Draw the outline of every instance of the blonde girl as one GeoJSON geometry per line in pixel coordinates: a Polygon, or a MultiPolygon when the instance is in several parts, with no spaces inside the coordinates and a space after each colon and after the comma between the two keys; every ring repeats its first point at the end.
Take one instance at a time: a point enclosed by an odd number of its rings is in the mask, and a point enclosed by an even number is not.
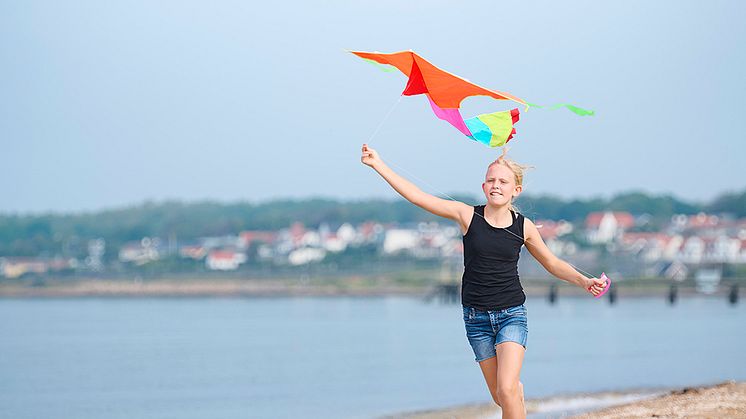
{"type": "Polygon", "coordinates": [[[471,206],[458,201],[442,199],[424,192],[388,167],[375,150],[363,143],[361,161],[382,176],[396,192],[409,201],[433,214],[456,222],[462,231],[464,246],[464,273],[462,278],[461,297],[466,334],[494,402],[501,407],[503,418],[526,418],[526,411],[520,374],[526,348],[528,329],[526,298],[518,276],[517,268],[520,249],[524,245],[535,259],[550,273],[560,279],[579,286],[596,296],[604,290],[607,282],[596,278],[588,278],[577,271],[569,264],[555,256],[546,246],[533,222],[515,210],[511,203],[523,190],[523,167],[505,157],[505,153],[488,166],[482,188],[487,202],[483,205],[471,206]]]}

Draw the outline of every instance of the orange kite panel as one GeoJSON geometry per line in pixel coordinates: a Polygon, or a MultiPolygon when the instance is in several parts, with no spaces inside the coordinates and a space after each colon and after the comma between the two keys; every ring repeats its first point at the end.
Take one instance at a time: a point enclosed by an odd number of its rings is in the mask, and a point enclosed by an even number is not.
{"type": "Polygon", "coordinates": [[[455,75],[440,69],[412,51],[404,51],[393,53],[374,53],[358,51],[350,51],[361,58],[372,60],[378,63],[392,65],[410,78],[403,95],[410,95],[427,93],[433,102],[441,108],[459,108],[461,103],[466,97],[479,95],[491,97],[500,100],[511,100],[526,105],[525,101],[506,93],[484,88],[455,75]]]}

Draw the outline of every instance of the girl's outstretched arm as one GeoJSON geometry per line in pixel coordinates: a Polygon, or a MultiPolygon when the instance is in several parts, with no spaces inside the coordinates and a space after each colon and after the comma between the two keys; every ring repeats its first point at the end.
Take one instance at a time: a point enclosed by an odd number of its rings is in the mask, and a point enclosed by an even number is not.
{"type": "Polygon", "coordinates": [[[410,202],[436,215],[456,221],[462,228],[462,232],[465,232],[471,219],[473,211],[472,207],[464,203],[458,201],[442,199],[424,192],[412,183],[399,175],[386,165],[375,150],[363,143],[361,161],[375,170],[380,175],[391,185],[393,189],[410,202]]]}
{"type": "Polygon", "coordinates": [[[607,282],[597,278],[587,278],[565,261],[556,257],[546,245],[540,235],[539,231],[532,221],[524,217],[524,239],[528,250],[537,261],[550,273],[556,277],[581,287],[588,291],[595,296],[602,292],[607,282]]]}

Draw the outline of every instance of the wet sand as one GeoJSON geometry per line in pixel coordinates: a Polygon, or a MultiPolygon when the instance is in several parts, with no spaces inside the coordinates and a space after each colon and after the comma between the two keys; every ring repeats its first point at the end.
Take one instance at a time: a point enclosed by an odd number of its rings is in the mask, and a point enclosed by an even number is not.
{"type": "MultiPolygon", "coordinates": [[[[528,399],[526,403],[529,418],[545,418],[570,417],[578,419],[613,418],[746,418],[746,382],[726,382],[717,385],[697,387],[689,387],[673,390],[648,390],[608,393],[583,394],[539,399],[528,399]]],[[[501,417],[500,408],[490,403],[462,406],[440,410],[416,412],[393,416],[410,419],[495,419],[501,417]]]]}

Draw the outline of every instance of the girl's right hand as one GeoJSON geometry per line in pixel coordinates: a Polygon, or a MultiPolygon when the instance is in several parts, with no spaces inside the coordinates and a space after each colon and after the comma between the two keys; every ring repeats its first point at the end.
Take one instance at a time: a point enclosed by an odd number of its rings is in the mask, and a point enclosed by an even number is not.
{"type": "Polygon", "coordinates": [[[373,149],[367,146],[367,144],[363,144],[362,149],[362,155],[361,159],[362,163],[370,167],[375,168],[376,164],[377,165],[383,162],[377,152],[373,149]]]}

